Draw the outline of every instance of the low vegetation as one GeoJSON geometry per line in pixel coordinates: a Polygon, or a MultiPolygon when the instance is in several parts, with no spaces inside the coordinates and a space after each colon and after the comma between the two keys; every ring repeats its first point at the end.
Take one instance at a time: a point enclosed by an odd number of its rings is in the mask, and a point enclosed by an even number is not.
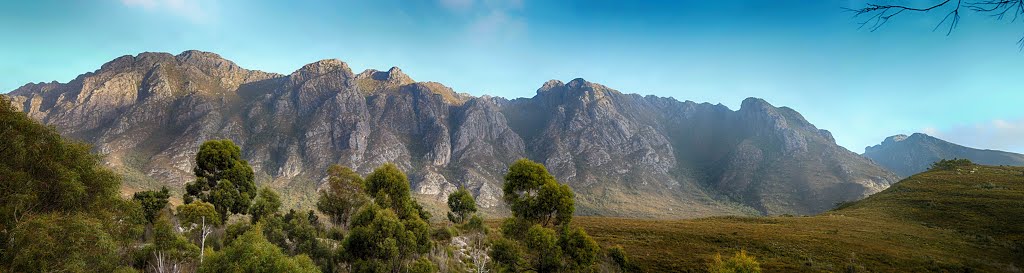
{"type": "Polygon", "coordinates": [[[629,261],[645,272],[705,272],[719,254],[726,261],[730,254],[742,251],[755,258],[764,272],[1020,272],[1024,266],[1024,204],[1024,167],[980,166],[962,162],[951,169],[941,168],[912,176],[879,193],[817,216],[739,217],[717,217],[687,220],[646,220],[591,217],[575,217],[572,223],[586,229],[599,244],[606,246],[621,245],[631,256],[629,261]]]}

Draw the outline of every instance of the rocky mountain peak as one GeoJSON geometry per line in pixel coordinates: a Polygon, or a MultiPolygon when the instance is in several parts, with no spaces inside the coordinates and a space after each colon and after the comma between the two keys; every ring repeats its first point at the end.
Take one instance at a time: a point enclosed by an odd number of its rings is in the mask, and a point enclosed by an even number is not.
{"type": "Polygon", "coordinates": [[[399,68],[397,67],[393,67],[386,71],[381,71],[374,69],[368,69],[356,75],[356,80],[371,80],[377,82],[380,84],[387,85],[395,87],[416,82],[399,68]]]}
{"type": "Polygon", "coordinates": [[[351,70],[348,65],[348,64],[338,59],[324,59],[305,65],[291,74],[292,75],[320,75],[325,74],[339,70],[347,71],[351,74],[351,70]]]}
{"type": "Polygon", "coordinates": [[[347,63],[337,59],[326,59],[305,65],[288,76],[289,85],[285,89],[299,88],[301,93],[317,93],[312,97],[320,97],[329,93],[343,90],[349,88],[354,77],[353,73],[347,63]]]}
{"type": "Polygon", "coordinates": [[[741,102],[740,111],[756,111],[760,110],[762,112],[766,110],[776,108],[766,101],[760,98],[748,97],[741,102]]]}
{"type": "Polygon", "coordinates": [[[576,78],[565,84],[557,80],[550,80],[544,83],[537,91],[537,96],[546,97],[549,103],[559,104],[565,102],[567,98],[576,101],[581,101],[585,102],[594,101],[604,97],[610,94],[620,94],[619,92],[600,84],[587,81],[582,78],[576,78]]]}
{"type": "Polygon", "coordinates": [[[890,142],[890,143],[894,142],[898,142],[906,140],[908,137],[907,135],[903,134],[899,134],[897,135],[891,136],[885,139],[884,142],[890,142]]]}
{"type": "Polygon", "coordinates": [[[186,62],[189,60],[209,60],[226,61],[230,62],[219,55],[219,54],[197,50],[187,50],[175,56],[179,61],[186,62]]]}
{"type": "Polygon", "coordinates": [[[191,65],[202,68],[206,70],[229,70],[237,67],[236,64],[223,58],[218,54],[196,50],[187,50],[175,56],[176,60],[181,63],[191,65]]]}
{"type": "Polygon", "coordinates": [[[60,83],[56,81],[48,82],[28,83],[10,92],[9,95],[13,96],[17,96],[28,95],[34,93],[44,93],[55,88],[60,86],[60,83]]]}
{"type": "Polygon", "coordinates": [[[537,90],[537,93],[539,93],[551,91],[556,89],[563,88],[565,85],[562,81],[553,79],[549,80],[542,85],[542,87],[537,90]]]}
{"type": "Polygon", "coordinates": [[[565,85],[570,89],[580,89],[589,87],[593,84],[589,82],[582,78],[575,78],[565,85]]]}
{"type": "Polygon", "coordinates": [[[160,52],[144,52],[134,56],[130,55],[124,55],[102,65],[98,72],[107,71],[118,71],[134,67],[142,67],[146,68],[151,67],[159,63],[175,62],[175,56],[168,53],[160,52]]]}

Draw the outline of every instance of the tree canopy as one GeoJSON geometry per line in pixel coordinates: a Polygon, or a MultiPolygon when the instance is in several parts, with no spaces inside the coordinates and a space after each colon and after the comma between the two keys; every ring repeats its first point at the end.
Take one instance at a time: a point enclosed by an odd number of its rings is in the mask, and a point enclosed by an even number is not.
{"type": "Polygon", "coordinates": [[[504,201],[511,209],[513,216],[523,219],[532,223],[537,223],[547,226],[568,223],[571,219],[574,212],[574,200],[575,196],[571,189],[566,185],[558,183],[543,165],[526,159],[520,159],[511,165],[505,177],[505,183],[503,187],[504,201]]]}
{"type": "Polygon", "coordinates": [[[8,247],[5,252],[5,263],[10,265],[10,269],[15,272],[110,272],[119,265],[118,246],[108,233],[103,228],[99,221],[84,214],[78,213],[72,214],[48,213],[30,217],[11,232],[11,237],[8,247]]]}
{"type": "Polygon", "coordinates": [[[464,188],[460,188],[449,195],[447,202],[450,211],[447,216],[450,221],[457,224],[462,224],[466,222],[472,214],[477,211],[475,200],[469,192],[469,191],[464,188]]]}
{"type": "Polygon", "coordinates": [[[338,165],[333,165],[328,168],[328,178],[327,185],[324,189],[320,191],[320,196],[316,204],[318,210],[328,216],[334,224],[347,227],[351,214],[368,200],[366,192],[365,184],[361,176],[349,168],[338,165]]]}
{"type": "Polygon", "coordinates": [[[3,262],[0,271],[29,272],[44,271],[93,272],[113,271],[124,259],[118,251],[118,246],[130,244],[141,231],[142,213],[138,205],[120,198],[118,194],[121,178],[99,163],[99,157],[89,152],[90,146],[63,138],[52,128],[40,124],[14,108],[6,98],[0,97],[0,159],[0,211],[0,258],[3,262]]]}
{"type": "Polygon", "coordinates": [[[183,198],[186,203],[191,203],[195,198],[213,204],[224,220],[229,214],[245,214],[249,208],[252,199],[256,197],[256,188],[254,180],[254,173],[248,162],[242,159],[240,148],[234,144],[230,139],[207,141],[201,145],[196,157],[196,164],[193,170],[196,180],[185,185],[186,192],[183,198]]]}
{"type": "Polygon", "coordinates": [[[137,192],[133,195],[133,199],[141,204],[144,214],[146,220],[151,223],[154,223],[160,211],[164,209],[167,205],[170,194],[166,187],[162,187],[160,191],[147,191],[137,192]]]}
{"type": "Polygon", "coordinates": [[[263,235],[262,227],[258,225],[251,228],[221,251],[209,254],[204,262],[199,268],[197,272],[264,272],[268,273],[277,272],[319,272],[319,270],[310,258],[304,254],[293,257],[286,256],[282,250],[268,241],[263,235]]]}
{"type": "Polygon", "coordinates": [[[520,159],[511,165],[505,177],[504,194],[503,198],[512,211],[513,217],[505,220],[501,227],[502,238],[493,242],[489,255],[495,262],[498,272],[520,272],[525,270],[535,272],[591,272],[598,271],[599,262],[624,270],[627,258],[621,248],[613,252],[615,256],[605,255],[597,244],[583,229],[569,226],[574,210],[574,194],[568,186],[557,182],[553,176],[549,174],[543,165],[526,159],[520,159]]]}

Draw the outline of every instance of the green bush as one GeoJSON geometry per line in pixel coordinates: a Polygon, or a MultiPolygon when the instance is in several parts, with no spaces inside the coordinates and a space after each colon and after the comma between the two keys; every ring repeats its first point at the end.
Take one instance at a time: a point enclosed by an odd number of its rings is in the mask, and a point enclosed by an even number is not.
{"type": "Polygon", "coordinates": [[[493,243],[489,255],[494,261],[499,272],[518,272],[522,257],[523,254],[516,242],[506,238],[498,238],[493,243]]]}
{"type": "Polygon", "coordinates": [[[761,271],[760,265],[754,256],[749,255],[743,250],[741,250],[732,257],[726,260],[723,260],[720,254],[716,254],[714,259],[708,266],[708,271],[711,273],[760,273],[761,271]]]}
{"type": "Polygon", "coordinates": [[[608,249],[608,255],[612,262],[616,264],[622,271],[627,271],[628,268],[630,268],[630,262],[626,253],[624,249],[620,246],[615,246],[608,249]]]}
{"type": "Polygon", "coordinates": [[[469,191],[461,187],[458,190],[450,194],[447,201],[447,204],[450,210],[447,216],[450,221],[456,224],[462,224],[466,222],[471,215],[477,211],[475,201],[469,191]]]}
{"type": "Polygon", "coordinates": [[[539,272],[555,272],[559,270],[561,266],[562,251],[559,247],[557,234],[552,230],[544,227],[538,224],[535,224],[527,230],[526,236],[523,242],[526,247],[533,254],[530,264],[539,272]]]}
{"type": "Polygon", "coordinates": [[[414,262],[409,266],[408,273],[433,273],[438,272],[439,269],[438,266],[425,257],[422,257],[414,262]]]}
{"type": "Polygon", "coordinates": [[[51,213],[31,217],[20,224],[11,232],[9,245],[5,257],[5,263],[9,264],[11,272],[109,272],[114,270],[118,264],[117,246],[114,241],[102,228],[101,224],[96,220],[81,214],[68,214],[51,213]]]}
{"type": "Polygon", "coordinates": [[[268,241],[263,235],[261,227],[255,226],[236,239],[227,247],[223,251],[207,254],[206,261],[202,264],[197,272],[319,272],[319,270],[310,258],[304,254],[293,257],[286,256],[282,250],[268,241]]]}
{"type": "Polygon", "coordinates": [[[930,166],[929,170],[955,170],[962,167],[968,167],[974,165],[974,163],[967,159],[959,159],[956,158],[952,159],[944,159],[935,162],[930,166]]]}

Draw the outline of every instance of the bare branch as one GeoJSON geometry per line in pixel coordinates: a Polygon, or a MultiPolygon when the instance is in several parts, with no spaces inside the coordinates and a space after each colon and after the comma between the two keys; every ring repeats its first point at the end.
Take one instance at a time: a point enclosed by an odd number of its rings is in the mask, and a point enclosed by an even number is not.
{"type": "MultiPolygon", "coordinates": [[[[847,11],[854,13],[853,18],[867,18],[859,23],[858,29],[868,27],[872,32],[883,26],[892,18],[905,12],[925,13],[946,7],[952,7],[933,29],[935,31],[948,24],[946,36],[950,35],[959,25],[961,17],[961,11],[967,11],[990,16],[998,20],[1003,20],[1012,16],[1011,22],[1016,22],[1018,18],[1024,15],[1024,0],[947,0],[937,1],[934,5],[922,7],[914,7],[902,5],[888,5],[868,3],[864,8],[843,8],[847,11]]],[[[1016,41],[1020,49],[1024,52],[1024,37],[1016,41]]]]}
{"type": "MultiPolygon", "coordinates": [[[[875,31],[887,23],[889,19],[906,11],[917,12],[927,12],[944,6],[951,3],[953,0],[946,0],[928,7],[922,8],[918,8],[901,5],[882,5],[869,3],[866,7],[858,9],[844,8],[846,10],[854,13],[854,17],[859,17],[865,15],[873,14],[866,20],[860,23],[860,28],[870,25],[870,31],[875,31]]],[[[950,12],[955,17],[957,22],[959,17],[958,13],[960,6],[962,0],[957,0],[957,8],[950,12]]],[[[956,25],[950,25],[952,29],[956,25]]]]}

